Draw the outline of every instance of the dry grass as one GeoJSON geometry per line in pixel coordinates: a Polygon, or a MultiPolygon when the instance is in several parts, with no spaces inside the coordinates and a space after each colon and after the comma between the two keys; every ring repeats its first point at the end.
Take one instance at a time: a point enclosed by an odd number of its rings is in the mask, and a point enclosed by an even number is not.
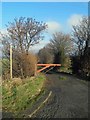
{"type": "Polygon", "coordinates": [[[33,76],[35,72],[35,64],[37,64],[37,59],[35,55],[31,53],[25,54],[27,53],[17,53],[16,51],[15,55],[15,59],[13,59],[13,70],[14,68],[13,73],[14,78],[16,75],[16,77],[20,77],[24,78],[33,76]]]}

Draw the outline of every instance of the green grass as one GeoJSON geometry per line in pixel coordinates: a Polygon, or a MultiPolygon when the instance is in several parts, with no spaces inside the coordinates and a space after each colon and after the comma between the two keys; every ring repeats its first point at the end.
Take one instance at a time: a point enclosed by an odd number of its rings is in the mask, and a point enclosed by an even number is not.
{"type": "MultiPolygon", "coordinates": [[[[0,99],[2,94],[2,87],[0,83],[0,99]]],[[[2,100],[1,98],[0,100],[0,111],[2,108],[2,100]]],[[[0,80],[0,82],[1,82],[1,81],[0,80]]]]}
{"type": "Polygon", "coordinates": [[[66,80],[66,77],[62,76],[59,76],[59,80],[66,80]]]}
{"type": "Polygon", "coordinates": [[[59,70],[61,72],[72,73],[72,70],[63,66],[61,66],[59,70]]]}
{"type": "Polygon", "coordinates": [[[2,102],[3,110],[5,111],[14,113],[16,115],[23,110],[25,110],[28,106],[30,107],[32,105],[33,101],[38,94],[40,94],[40,88],[41,90],[44,84],[45,78],[45,76],[43,75],[38,75],[38,76],[32,79],[30,78],[26,79],[21,82],[21,84],[20,84],[17,82],[15,83],[10,80],[4,81],[2,87],[2,96],[3,94],[2,102]]]}

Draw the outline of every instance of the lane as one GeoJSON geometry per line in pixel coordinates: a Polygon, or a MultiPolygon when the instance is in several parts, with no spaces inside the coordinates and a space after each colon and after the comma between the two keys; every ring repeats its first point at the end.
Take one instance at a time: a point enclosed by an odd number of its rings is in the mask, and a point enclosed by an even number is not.
{"type": "MultiPolygon", "coordinates": [[[[38,108],[41,104],[47,97],[50,91],[52,91],[52,94],[46,104],[45,104],[31,117],[34,118],[87,118],[88,116],[88,82],[84,81],[81,80],[73,76],[68,74],[56,73],[54,74],[46,74],[47,82],[46,80],[45,86],[46,92],[40,98],[32,107],[33,108],[29,108],[19,114],[20,119],[21,118],[23,117],[28,118],[31,113],[38,108]]],[[[6,116],[10,117],[12,116],[11,112],[10,114],[8,113],[7,115],[3,113],[4,118],[6,116]]]]}
{"type": "Polygon", "coordinates": [[[71,75],[54,74],[48,74],[47,76],[46,74],[48,81],[47,79],[46,88],[48,91],[52,91],[52,95],[47,104],[41,109],[32,117],[37,118],[87,118],[88,116],[88,86],[87,82],[80,80],[75,77],[74,77],[71,75]]]}

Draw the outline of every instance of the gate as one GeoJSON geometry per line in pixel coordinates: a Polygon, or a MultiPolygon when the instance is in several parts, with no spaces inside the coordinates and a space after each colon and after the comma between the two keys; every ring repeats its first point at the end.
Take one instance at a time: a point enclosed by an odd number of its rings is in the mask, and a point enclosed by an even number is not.
{"type": "Polygon", "coordinates": [[[37,73],[41,72],[46,69],[49,68],[46,72],[50,71],[51,69],[57,66],[60,67],[62,65],[60,64],[37,64],[37,68],[39,66],[43,68],[37,69],[36,73],[37,71],[37,73]]]}

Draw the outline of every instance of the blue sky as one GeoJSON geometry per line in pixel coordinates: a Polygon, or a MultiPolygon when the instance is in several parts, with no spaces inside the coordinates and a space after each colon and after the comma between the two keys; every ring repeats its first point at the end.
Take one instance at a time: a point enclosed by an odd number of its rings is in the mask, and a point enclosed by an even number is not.
{"type": "Polygon", "coordinates": [[[40,21],[46,21],[44,22],[51,21],[56,21],[62,23],[60,24],[64,24],[69,17],[74,14],[87,15],[88,9],[87,10],[88,4],[89,3],[81,2],[83,3],[77,2],[59,2],[55,3],[51,2],[52,3],[47,2],[43,3],[38,2],[36,3],[37,2],[32,3],[28,2],[3,2],[2,5],[2,26],[5,27],[5,23],[6,25],[8,21],[13,21],[14,18],[17,17],[23,16],[28,17],[32,17],[40,21]]]}
{"type": "MultiPolygon", "coordinates": [[[[47,23],[49,28],[48,29],[48,30],[51,36],[51,33],[58,31],[70,32],[71,30],[71,25],[79,24],[78,23],[79,19],[84,15],[87,16],[88,14],[88,3],[86,2],[2,2],[2,29],[5,29],[5,24],[9,23],[7,22],[12,22],[15,17],[17,18],[22,16],[25,17],[30,17],[34,18],[38,21],[42,21],[47,23]]],[[[44,42],[42,42],[41,45],[42,46],[48,42],[46,41],[44,42]]],[[[40,45],[35,47],[38,48],[36,49],[40,48],[40,45]]],[[[48,39],[48,37],[45,38],[48,39]]]]}

